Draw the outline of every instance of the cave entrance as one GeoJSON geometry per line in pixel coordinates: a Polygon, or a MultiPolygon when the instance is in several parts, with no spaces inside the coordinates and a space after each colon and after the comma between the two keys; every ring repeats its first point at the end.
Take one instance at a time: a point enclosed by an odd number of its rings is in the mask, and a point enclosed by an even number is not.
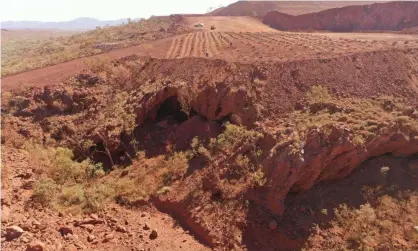
{"type": "Polygon", "coordinates": [[[184,112],[182,110],[181,104],[178,99],[176,95],[165,100],[159,107],[156,113],[156,118],[155,116],[156,121],[160,121],[166,119],[170,117],[180,124],[188,119],[188,115],[184,112]]]}

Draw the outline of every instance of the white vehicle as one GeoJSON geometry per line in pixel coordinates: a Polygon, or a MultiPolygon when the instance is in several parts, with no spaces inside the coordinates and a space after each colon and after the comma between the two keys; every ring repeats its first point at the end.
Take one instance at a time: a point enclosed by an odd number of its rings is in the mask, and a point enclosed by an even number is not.
{"type": "Polygon", "coordinates": [[[194,27],[198,27],[201,28],[205,25],[202,23],[198,23],[194,25],[196,26],[194,27]]]}

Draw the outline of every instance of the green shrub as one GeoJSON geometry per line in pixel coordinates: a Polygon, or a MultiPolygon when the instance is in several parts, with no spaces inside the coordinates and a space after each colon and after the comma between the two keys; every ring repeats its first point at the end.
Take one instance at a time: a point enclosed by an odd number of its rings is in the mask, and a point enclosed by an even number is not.
{"type": "Polygon", "coordinates": [[[171,191],[171,187],[167,186],[165,186],[163,187],[156,192],[158,195],[166,194],[167,193],[171,191]]]}
{"type": "Polygon", "coordinates": [[[91,167],[89,161],[84,161],[81,163],[74,162],[72,159],[73,158],[73,154],[71,150],[67,148],[62,148],[60,147],[55,149],[51,149],[52,153],[51,157],[54,165],[50,167],[51,172],[51,176],[58,184],[62,184],[70,182],[81,182],[84,177],[86,169],[91,167]]]}
{"type": "Polygon", "coordinates": [[[106,202],[111,199],[114,198],[115,192],[114,188],[111,185],[107,184],[100,184],[96,185],[93,185],[93,186],[86,189],[85,194],[85,201],[83,209],[87,212],[96,212],[102,210],[104,207],[106,202]]]}
{"type": "Polygon", "coordinates": [[[169,159],[164,161],[162,164],[164,175],[163,173],[164,179],[164,184],[167,185],[171,184],[174,181],[181,178],[187,170],[189,165],[188,162],[192,156],[189,153],[185,152],[175,152],[173,156],[169,157],[169,159]]]}
{"type": "Polygon", "coordinates": [[[250,141],[255,141],[264,136],[260,133],[255,131],[245,129],[244,127],[235,125],[228,122],[225,126],[226,127],[225,131],[221,134],[213,141],[212,142],[211,146],[219,147],[220,149],[224,150],[233,149],[238,143],[242,143],[250,141]]]}
{"type": "Polygon", "coordinates": [[[91,164],[87,166],[85,170],[86,170],[86,175],[88,179],[92,179],[101,177],[105,175],[105,172],[103,168],[103,164],[101,163],[97,163],[95,164],[91,164]]]}
{"type": "Polygon", "coordinates": [[[261,187],[263,187],[267,181],[267,178],[266,180],[264,172],[260,169],[258,169],[253,175],[253,182],[256,186],[261,187]]]}
{"type": "Polygon", "coordinates": [[[84,189],[82,185],[77,184],[77,185],[69,187],[64,187],[61,192],[59,196],[59,204],[65,206],[67,206],[80,205],[85,202],[85,200],[84,189]]]}
{"type": "Polygon", "coordinates": [[[73,160],[74,155],[70,149],[61,147],[55,148],[50,147],[46,148],[40,145],[29,142],[24,145],[24,147],[28,152],[31,159],[37,169],[41,169],[43,171],[59,185],[68,184],[80,183],[87,179],[91,178],[93,176],[97,176],[102,172],[100,171],[101,165],[99,164],[92,164],[91,160],[87,159],[80,163],[73,160]]]}
{"type": "Polygon", "coordinates": [[[98,56],[93,58],[85,60],[84,62],[91,71],[95,73],[106,72],[110,71],[111,67],[110,59],[106,57],[102,57],[98,56]]]}
{"type": "Polygon", "coordinates": [[[312,86],[311,90],[307,95],[308,99],[310,103],[317,103],[328,102],[331,98],[331,96],[327,88],[322,86],[312,86]]]}
{"type": "Polygon", "coordinates": [[[198,154],[199,154],[205,158],[205,159],[210,161],[212,159],[211,154],[209,150],[203,146],[199,146],[199,148],[197,150],[198,154]]]}
{"type": "Polygon", "coordinates": [[[365,140],[362,135],[355,135],[352,140],[352,141],[355,145],[360,146],[364,145],[365,141],[365,140]]]}
{"type": "Polygon", "coordinates": [[[32,200],[35,202],[40,204],[44,206],[49,206],[54,199],[55,196],[58,190],[58,187],[56,183],[52,179],[48,178],[41,178],[41,179],[37,181],[34,191],[32,195],[32,200]]]}
{"type": "Polygon", "coordinates": [[[115,198],[117,203],[123,205],[128,205],[137,201],[145,198],[147,194],[146,193],[146,192],[142,190],[140,182],[137,181],[139,180],[130,179],[122,178],[124,179],[119,179],[115,185],[115,198]]]}

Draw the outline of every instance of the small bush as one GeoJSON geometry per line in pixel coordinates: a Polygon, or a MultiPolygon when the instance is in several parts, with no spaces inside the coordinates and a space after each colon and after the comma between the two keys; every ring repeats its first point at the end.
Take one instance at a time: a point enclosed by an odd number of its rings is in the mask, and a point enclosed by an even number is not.
{"type": "Polygon", "coordinates": [[[308,99],[310,103],[318,103],[327,102],[331,99],[331,95],[326,87],[320,86],[314,86],[310,89],[312,90],[307,94],[308,99]]]}
{"type": "Polygon", "coordinates": [[[85,170],[86,170],[86,175],[88,179],[92,179],[101,177],[105,175],[105,172],[103,168],[103,164],[101,163],[95,163],[97,164],[92,164],[87,166],[85,170]]]}
{"type": "Polygon", "coordinates": [[[260,169],[258,169],[253,175],[253,182],[256,186],[261,187],[262,187],[266,184],[267,180],[265,177],[265,176],[264,172],[260,169]]]}
{"type": "Polygon", "coordinates": [[[210,151],[203,146],[199,146],[198,151],[197,149],[198,154],[199,154],[205,158],[205,159],[210,161],[212,159],[210,151]]]}
{"type": "Polygon", "coordinates": [[[357,135],[355,136],[354,136],[352,140],[354,144],[360,146],[364,145],[365,141],[363,137],[361,135],[357,135]]]}
{"type": "Polygon", "coordinates": [[[43,206],[49,206],[53,200],[58,190],[58,187],[56,183],[52,179],[48,178],[41,178],[36,184],[34,191],[32,195],[32,200],[37,203],[41,204],[43,206]]]}
{"type": "Polygon", "coordinates": [[[83,208],[86,212],[95,212],[99,211],[103,209],[105,205],[105,202],[113,198],[114,198],[115,191],[113,187],[107,184],[100,184],[92,186],[85,191],[85,202],[83,208]]]}
{"type": "Polygon", "coordinates": [[[77,205],[81,205],[85,200],[84,189],[82,185],[76,184],[78,185],[63,188],[59,196],[59,204],[67,207],[70,206],[77,205]]]}
{"type": "Polygon", "coordinates": [[[128,205],[145,198],[147,194],[146,193],[141,187],[138,181],[137,180],[127,179],[124,178],[117,181],[115,185],[115,198],[117,203],[123,205],[128,205]]]}
{"type": "Polygon", "coordinates": [[[240,155],[236,158],[235,163],[243,169],[248,170],[249,170],[252,164],[250,160],[247,156],[241,155],[240,155]]]}
{"type": "Polygon", "coordinates": [[[110,81],[113,85],[118,86],[127,87],[132,76],[131,77],[132,74],[130,70],[122,65],[118,65],[120,66],[113,67],[111,70],[111,76],[110,81]]]}
{"type": "Polygon", "coordinates": [[[50,167],[51,176],[58,184],[62,184],[73,181],[74,182],[80,182],[83,178],[85,174],[85,170],[89,167],[90,163],[87,161],[80,163],[75,162],[72,160],[73,154],[71,150],[67,148],[61,148],[61,147],[50,151],[53,151],[51,156],[54,165],[50,167]]]}
{"type": "Polygon", "coordinates": [[[228,122],[225,126],[225,131],[221,134],[213,141],[211,145],[217,147],[218,147],[223,150],[230,150],[237,146],[236,145],[236,144],[251,141],[255,141],[264,136],[262,134],[258,132],[245,129],[244,127],[235,125],[228,122]]]}
{"type": "Polygon", "coordinates": [[[157,191],[157,194],[160,195],[165,194],[171,191],[171,187],[165,186],[163,187],[157,191]]]}
{"type": "Polygon", "coordinates": [[[106,72],[108,72],[109,71],[111,66],[110,61],[110,59],[105,57],[93,57],[95,58],[85,60],[84,62],[91,71],[95,73],[106,72]]]}
{"type": "Polygon", "coordinates": [[[100,164],[95,165],[88,159],[87,159],[80,163],[73,160],[74,155],[70,149],[61,147],[55,148],[46,148],[40,145],[27,142],[24,147],[28,152],[30,157],[36,168],[43,171],[59,185],[68,184],[80,183],[89,178],[99,175],[101,166],[100,164]]]}
{"type": "Polygon", "coordinates": [[[188,166],[188,162],[191,156],[186,152],[175,152],[173,156],[172,156],[167,160],[166,160],[162,163],[164,171],[164,184],[168,185],[172,183],[174,181],[181,178],[187,170],[188,166]]]}
{"type": "Polygon", "coordinates": [[[194,137],[192,140],[190,145],[193,151],[196,153],[200,145],[199,139],[198,137],[194,137]]]}

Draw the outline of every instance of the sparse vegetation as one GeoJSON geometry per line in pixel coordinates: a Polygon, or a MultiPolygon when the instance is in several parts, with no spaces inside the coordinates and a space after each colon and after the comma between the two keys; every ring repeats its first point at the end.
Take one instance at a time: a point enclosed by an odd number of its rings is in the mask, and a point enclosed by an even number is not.
{"type": "Polygon", "coordinates": [[[142,20],[138,22],[130,22],[121,26],[99,28],[82,33],[72,34],[59,33],[54,36],[48,37],[41,40],[37,38],[19,37],[12,39],[2,40],[2,77],[7,75],[68,61],[74,59],[98,54],[119,48],[135,45],[139,43],[167,35],[166,33],[161,33],[160,29],[167,29],[169,26],[169,22],[161,19],[154,19],[150,20],[142,20]]]}
{"type": "MultiPolygon", "coordinates": [[[[337,243],[339,250],[350,250],[354,247],[358,250],[375,250],[376,247],[382,248],[395,249],[399,248],[399,244],[389,236],[396,236],[399,228],[396,222],[405,222],[406,215],[402,215],[402,211],[414,208],[415,202],[414,195],[410,194],[405,200],[401,200],[388,196],[381,197],[376,207],[373,207],[369,204],[361,205],[358,209],[350,207],[344,204],[334,210],[335,218],[332,223],[343,231],[342,236],[344,241],[337,243]]],[[[418,235],[412,224],[405,224],[402,232],[409,241],[418,240],[418,235]]],[[[330,243],[329,248],[338,248],[330,243]]]]}
{"type": "Polygon", "coordinates": [[[45,148],[37,144],[28,142],[24,147],[28,152],[34,166],[38,170],[46,173],[48,177],[52,178],[57,185],[80,183],[89,178],[95,175],[97,171],[91,171],[93,170],[97,170],[100,164],[95,165],[88,159],[80,163],[73,161],[73,154],[71,150],[67,148],[45,148]]]}
{"type": "Polygon", "coordinates": [[[264,186],[266,184],[267,180],[265,177],[264,172],[260,169],[256,171],[253,175],[253,180],[255,184],[256,185],[260,187],[264,186]]]}
{"type": "Polygon", "coordinates": [[[312,87],[311,91],[307,94],[309,102],[314,103],[323,103],[328,102],[331,98],[331,96],[327,88],[323,86],[319,85],[317,85],[312,87]]]}
{"type": "Polygon", "coordinates": [[[54,199],[54,195],[56,195],[58,188],[56,184],[53,179],[47,178],[41,178],[37,183],[34,190],[32,197],[34,201],[44,206],[49,206],[54,199]]]}
{"type": "MultiPolygon", "coordinates": [[[[2,122],[9,127],[4,140],[10,146],[19,144],[8,140],[20,137],[27,143],[21,145],[30,160],[31,178],[37,180],[33,188],[32,203],[58,211],[75,214],[99,212],[115,202],[125,210],[152,202],[158,207],[174,206],[206,231],[210,227],[231,227],[233,233],[242,233],[242,228],[251,224],[255,217],[259,222],[253,225],[265,229],[271,218],[275,219],[269,228],[282,234],[283,227],[295,226],[288,234],[295,238],[327,238],[334,233],[341,242],[328,244],[332,248],[368,250],[379,245],[396,251],[397,246],[381,240],[393,237],[378,231],[390,232],[396,225],[393,220],[382,220],[392,213],[386,205],[410,203],[400,210],[396,209],[394,218],[402,219],[401,211],[408,212],[416,205],[415,200],[408,197],[384,199],[375,196],[385,190],[394,193],[400,189],[396,184],[381,188],[395,176],[390,165],[379,166],[375,175],[364,175],[373,179],[379,186],[366,186],[352,194],[363,196],[363,200],[356,205],[348,203],[334,209],[336,205],[346,203],[344,196],[337,203],[319,190],[315,204],[304,206],[288,206],[286,200],[296,192],[305,191],[314,185],[345,176],[367,157],[374,156],[379,140],[393,139],[400,144],[414,140],[417,131],[416,110],[389,96],[370,99],[351,96],[341,98],[339,88],[316,86],[306,92],[306,85],[299,86],[298,101],[290,100],[289,111],[271,117],[281,103],[269,103],[270,95],[283,95],[269,90],[273,82],[256,78],[252,81],[231,83],[222,89],[223,84],[200,82],[204,88],[195,84],[194,75],[174,83],[160,74],[150,77],[163,59],[140,59],[111,61],[104,59],[86,61],[92,74],[80,74],[62,85],[4,94],[2,122]],[[304,220],[314,218],[317,224],[309,237],[304,220]],[[280,219],[276,217],[284,207],[293,216],[300,215],[302,222],[285,214],[280,219]],[[143,69],[151,61],[152,67],[143,69]],[[326,233],[331,226],[335,231],[326,233]],[[264,206],[275,214],[265,211],[264,206]],[[211,99],[218,101],[213,106],[211,99]]],[[[381,143],[391,151],[407,152],[401,147],[393,151],[391,143],[381,143]]],[[[26,173],[21,172],[18,179],[26,180],[26,173]]],[[[410,227],[411,222],[403,217],[403,222],[410,227]]],[[[286,87],[288,94],[298,90],[286,87]]],[[[249,79],[259,74],[252,70],[249,79]]],[[[416,237],[408,232],[408,241],[416,237]]],[[[231,68],[248,67],[234,64],[231,68]]],[[[31,190],[29,182],[23,185],[31,190]]],[[[412,168],[404,172],[413,173],[412,168]]]]}
{"type": "Polygon", "coordinates": [[[253,142],[262,137],[263,136],[261,133],[245,129],[244,127],[235,125],[228,122],[225,126],[225,131],[221,134],[215,139],[211,141],[210,147],[215,147],[220,149],[226,151],[233,149],[238,145],[236,144],[242,144],[246,142],[253,142]]]}

